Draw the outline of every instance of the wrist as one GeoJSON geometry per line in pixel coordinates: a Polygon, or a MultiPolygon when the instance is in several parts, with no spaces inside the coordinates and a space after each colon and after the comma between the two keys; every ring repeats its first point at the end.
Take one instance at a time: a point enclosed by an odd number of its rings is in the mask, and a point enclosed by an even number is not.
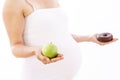
{"type": "Polygon", "coordinates": [[[89,36],[89,40],[87,41],[92,42],[96,42],[96,34],[91,35],[89,36]]]}
{"type": "Polygon", "coordinates": [[[93,42],[94,40],[93,39],[93,35],[89,35],[86,41],[89,42],[93,42]]]}
{"type": "Polygon", "coordinates": [[[33,47],[33,54],[37,56],[37,55],[41,54],[41,48],[39,47],[33,47]]]}

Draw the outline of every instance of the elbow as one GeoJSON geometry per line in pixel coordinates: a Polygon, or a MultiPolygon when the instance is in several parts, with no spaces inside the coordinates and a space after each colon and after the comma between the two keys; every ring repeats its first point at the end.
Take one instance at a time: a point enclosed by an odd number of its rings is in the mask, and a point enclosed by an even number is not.
{"type": "Polygon", "coordinates": [[[11,48],[11,51],[14,57],[18,58],[20,57],[16,54],[15,47],[13,45],[11,48]]]}
{"type": "Polygon", "coordinates": [[[30,56],[28,56],[22,55],[22,53],[18,52],[17,52],[13,50],[12,53],[14,57],[19,58],[26,58],[30,56]]]}
{"type": "Polygon", "coordinates": [[[16,58],[22,58],[17,55],[13,53],[13,56],[16,58]]]}
{"type": "Polygon", "coordinates": [[[15,58],[21,58],[21,56],[13,50],[12,49],[12,53],[15,58]]]}
{"type": "Polygon", "coordinates": [[[25,58],[30,57],[34,55],[34,52],[32,51],[35,51],[30,49],[32,48],[27,47],[22,44],[17,44],[15,45],[14,45],[11,47],[13,55],[17,58],[25,58]]]}
{"type": "Polygon", "coordinates": [[[18,49],[14,46],[13,48],[12,46],[12,53],[14,57],[18,58],[22,58],[22,57],[18,49]]]}

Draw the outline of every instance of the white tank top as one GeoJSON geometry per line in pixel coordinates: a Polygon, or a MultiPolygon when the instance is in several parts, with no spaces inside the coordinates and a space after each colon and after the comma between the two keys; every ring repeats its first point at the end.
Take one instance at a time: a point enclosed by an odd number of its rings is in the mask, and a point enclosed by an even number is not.
{"type": "Polygon", "coordinates": [[[23,80],[71,80],[78,71],[80,66],[81,59],[80,52],[79,48],[77,44],[68,31],[67,26],[68,28],[67,17],[63,10],[62,9],[58,7],[58,8],[39,9],[36,10],[29,15],[25,18],[25,27],[23,37],[24,35],[24,41],[26,45],[31,46],[38,46],[42,48],[42,46],[50,42],[52,42],[58,46],[58,49],[60,53],[63,53],[64,57],[64,59],[60,61],[46,65],[42,64],[35,56],[30,57],[25,59],[25,61],[23,73],[23,80]]]}
{"type": "Polygon", "coordinates": [[[40,9],[35,11],[26,17],[25,21],[26,19],[26,21],[24,33],[24,37],[25,43],[30,44],[28,45],[35,43],[33,44],[37,43],[36,46],[37,45],[38,45],[40,45],[39,46],[50,42],[54,42],[54,40],[59,39],[57,40],[65,38],[64,35],[68,33],[67,26],[68,25],[67,22],[67,17],[63,11],[59,8],[50,8],[48,9],[40,9]],[[38,40],[39,38],[39,43],[40,44],[38,44],[38,42],[35,40],[38,40]],[[30,40],[32,41],[29,41],[30,40]]]}

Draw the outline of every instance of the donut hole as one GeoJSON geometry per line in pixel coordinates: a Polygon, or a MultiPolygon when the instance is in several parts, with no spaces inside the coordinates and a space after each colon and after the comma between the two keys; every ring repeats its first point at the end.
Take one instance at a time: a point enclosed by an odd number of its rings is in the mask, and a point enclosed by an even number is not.
{"type": "Polygon", "coordinates": [[[103,34],[103,36],[107,36],[107,34],[103,34]]]}

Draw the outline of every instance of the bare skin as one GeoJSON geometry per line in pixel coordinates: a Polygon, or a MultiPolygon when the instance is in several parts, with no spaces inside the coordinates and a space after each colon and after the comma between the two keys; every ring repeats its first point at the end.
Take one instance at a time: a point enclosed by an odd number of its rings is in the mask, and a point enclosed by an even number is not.
{"type": "MultiPolygon", "coordinates": [[[[42,63],[47,64],[59,61],[63,59],[63,54],[58,54],[58,56],[56,58],[50,59],[46,57],[41,54],[41,48],[37,46],[31,46],[33,47],[27,46],[24,44],[23,35],[24,28],[25,22],[25,17],[32,13],[33,11],[33,7],[28,3],[24,0],[6,0],[3,11],[3,18],[10,41],[12,50],[14,56],[20,58],[24,58],[29,57],[35,55],[37,59],[41,61],[42,63]]],[[[32,0],[30,1],[34,3],[36,1],[38,3],[35,3],[37,6],[35,6],[39,9],[40,8],[52,8],[59,7],[59,5],[57,1],[58,0],[32,0]]],[[[77,42],[83,42],[85,41],[94,42],[101,45],[102,43],[96,40],[95,35],[89,36],[81,36],[73,34],[72,35],[73,39],[77,42]]],[[[110,43],[115,41],[118,39],[113,39],[113,41],[109,42],[110,43]]],[[[104,45],[107,44],[108,44],[108,43],[104,43],[104,45]]]]}

